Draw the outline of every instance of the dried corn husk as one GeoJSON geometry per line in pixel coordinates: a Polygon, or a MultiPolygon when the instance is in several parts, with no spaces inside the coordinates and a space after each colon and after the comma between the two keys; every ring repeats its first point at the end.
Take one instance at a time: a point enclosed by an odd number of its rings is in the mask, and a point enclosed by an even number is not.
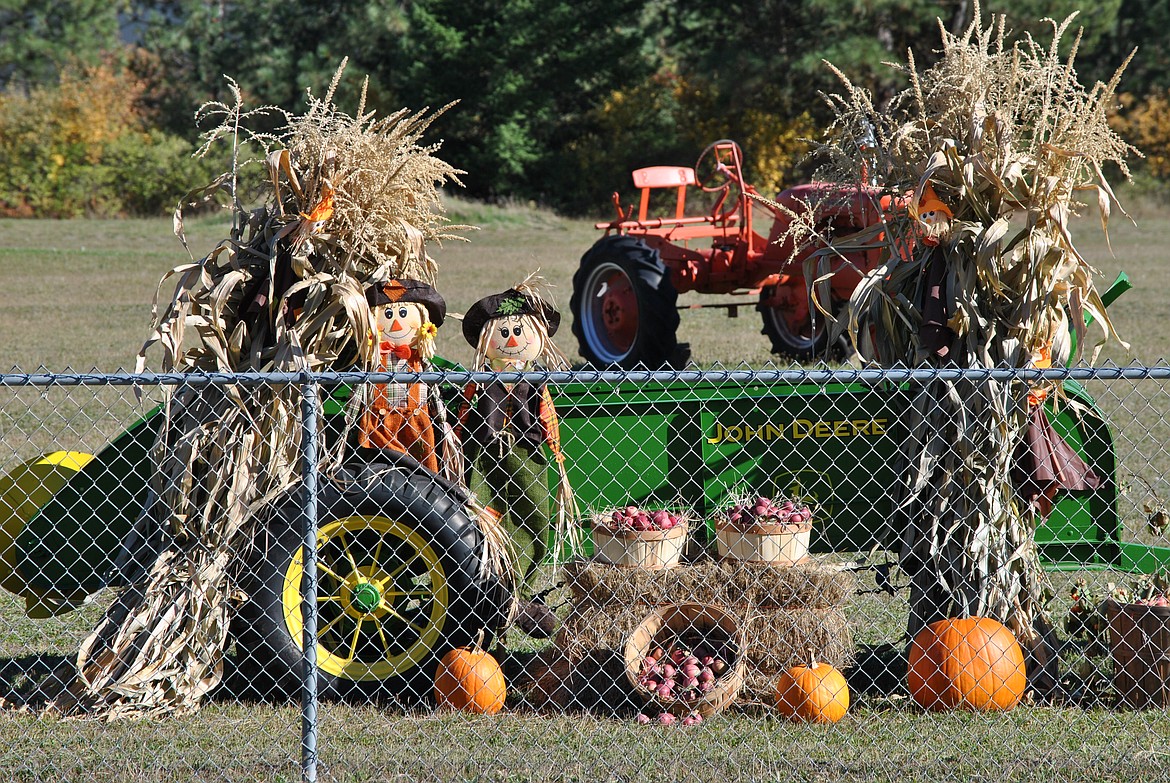
{"type": "MultiPolygon", "coordinates": [[[[361,104],[353,117],[338,110],[331,101],[344,62],[324,99],[311,96],[305,115],[285,115],[286,126],[275,136],[249,132],[238,89],[232,83],[235,105],[207,104],[203,113],[224,123],[207,134],[206,154],[219,139],[246,140],[260,149],[272,185],[267,202],[253,211],[242,208],[235,191],[240,178],[239,146],[233,146],[232,170],[190,198],[197,202],[227,189],[236,221],[231,235],[201,259],[176,267],[160,282],[150,335],[137,360],[141,372],[149,349],[160,350],[163,372],[321,371],[332,369],[375,370],[375,321],[363,293],[369,284],[401,275],[433,282],[435,269],[425,245],[451,236],[439,209],[438,188],[459,174],[419,141],[437,113],[402,111],[379,120],[361,104]],[[169,300],[160,295],[167,283],[174,285],[169,300]]],[[[298,482],[301,466],[301,395],[297,385],[233,385],[167,388],[164,424],[153,450],[152,497],[138,526],[163,541],[158,555],[117,599],[78,651],[79,680],[50,704],[56,710],[104,717],[151,716],[192,711],[220,680],[239,560],[263,511],[298,482]]],[[[506,568],[507,554],[489,529],[489,562],[506,568]]],[[[319,469],[326,473],[340,461],[344,437],[334,451],[322,453],[319,469]]],[[[181,206],[175,217],[176,232],[184,242],[181,206]]]]}
{"type": "MultiPolygon", "coordinates": [[[[941,23],[942,48],[939,63],[921,72],[910,55],[906,89],[880,112],[867,94],[842,76],[844,90],[828,99],[837,116],[829,140],[819,148],[827,158],[820,177],[843,183],[869,185],[876,206],[880,195],[893,199],[881,223],[847,237],[817,237],[816,205],[793,223],[796,243],[818,240],[823,247],[808,260],[806,274],[824,305],[829,280],[815,273],[831,255],[877,249],[885,260],[856,288],[835,333],[849,332],[863,360],[885,366],[1031,367],[1041,356],[1068,360],[1070,327],[1075,333],[1078,352],[1089,344],[1084,318],[1090,314],[1102,332],[1090,355],[1117,335],[1094,285],[1095,271],[1074,247],[1069,226],[1081,194],[1091,194],[1105,231],[1116,200],[1102,169],[1111,162],[1127,177],[1126,156],[1137,151],[1112,132],[1106,117],[1124,65],[1107,84],[1082,87],[1073,68],[1079,33],[1067,58],[1057,53],[1074,17],[1053,24],[1052,41],[1045,46],[1028,35],[1009,44],[1002,16],[985,25],[977,3],[974,23],[962,34],[950,34],[941,23]],[[930,227],[919,219],[928,198],[943,202],[930,227]]],[[[905,425],[908,437],[900,452],[901,481],[891,489],[902,526],[902,565],[912,576],[910,634],[939,617],[981,615],[999,618],[1027,642],[1043,622],[1047,589],[1034,541],[1037,512],[1019,499],[1012,484],[1012,457],[1028,423],[1030,384],[1013,380],[936,380],[914,387],[905,425]]]]}

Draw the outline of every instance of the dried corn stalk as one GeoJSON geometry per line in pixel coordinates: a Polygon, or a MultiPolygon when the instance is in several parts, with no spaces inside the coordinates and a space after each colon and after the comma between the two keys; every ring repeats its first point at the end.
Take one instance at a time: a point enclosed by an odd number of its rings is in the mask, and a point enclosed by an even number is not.
{"type": "MultiPolygon", "coordinates": [[[[375,321],[363,295],[367,285],[399,275],[433,281],[435,268],[425,251],[426,243],[450,237],[439,207],[438,188],[460,174],[418,141],[437,114],[400,112],[378,120],[361,105],[352,118],[331,104],[344,62],[324,99],[313,98],[305,115],[285,115],[288,124],[276,135],[251,133],[234,84],[235,105],[208,104],[202,112],[223,122],[207,135],[202,154],[223,138],[232,140],[233,168],[198,196],[206,198],[226,189],[236,221],[231,235],[202,259],[173,269],[159,286],[174,278],[174,292],[161,309],[156,296],[153,332],[137,359],[141,372],[148,348],[161,347],[163,372],[225,372],[375,369],[375,321]],[[246,212],[237,196],[242,141],[261,151],[272,187],[266,204],[246,212]]],[[[60,711],[114,717],[190,712],[221,679],[239,553],[245,550],[260,514],[297,482],[300,471],[301,396],[296,385],[233,385],[168,388],[164,424],[153,450],[152,496],[138,525],[141,538],[158,541],[158,555],[142,565],[132,588],[123,591],[79,650],[77,682],[51,705],[60,711]]],[[[338,451],[324,454],[320,467],[325,472],[341,458],[338,451]]],[[[176,213],[176,232],[182,240],[182,209],[176,213]]]]}
{"type": "MultiPolygon", "coordinates": [[[[1053,26],[1053,41],[1046,47],[1027,36],[1009,45],[1001,17],[985,27],[977,5],[974,23],[961,35],[950,35],[942,24],[942,57],[935,66],[920,72],[911,57],[904,71],[909,86],[880,112],[866,93],[843,78],[844,92],[828,97],[836,115],[821,177],[854,186],[864,182],[875,201],[888,196],[884,222],[844,238],[818,237],[814,219],[797,220],[793,230],[799,241],[819,240],[824,247],[807,262],[819,309],[828,317],[828,280],[821,272],[831,255],[880,250],[882,262],[858,287],[833,329],[850,333],[862,359],[885,366],[1017,368],[1069,361],[1069,329],[1075,330],[1078,350],[1086,344],[1085,315],[1091,315],[1104,331],[1092,354],[1115,333],[1094,284],[1094,271],[1073,245],[1069,227],[1079,193],[1094,194],[1104,231],[1115,199],[1101,168],[1112,161],[1128,176],[1124,158],[1134,150],[1111,131],[1105,118],[1122,70],[1108,83],[1082,88],[1073,66],[1077,45],[1065,59],[1057,49],[1073,18],[1053,26]]],[[[1029,392],[1058,393],[1059,389],[1036,389],[1020,381],[938,379],[914,387],[905,425],[908,438],[901,450],[901,482],[891,489],[901,529],[901,564],[912,576],[909,634],[941,617],[975,615],[997,617],[1030,644],[1045,622],[1046,587],[1034,540],[1037,510],[1022,499],[1013,483],[1014,458],[1030,416],[1029,392]]]]}

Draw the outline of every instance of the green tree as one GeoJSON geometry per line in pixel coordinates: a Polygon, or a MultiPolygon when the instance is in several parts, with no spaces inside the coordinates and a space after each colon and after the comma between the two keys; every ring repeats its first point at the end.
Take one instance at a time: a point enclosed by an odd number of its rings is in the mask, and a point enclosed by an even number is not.
{"type": "MultiPolygon", "coordinates": [[[[887,63],[904,63],[910,50],[920,66],[927,66],[937,59],[939,22],[953,32],[962,32],[972,21],[976,6],[973,0],[769,0],[758,2],[735,0],[714,5],[696,0],[661,0],[657,5],[667,48],[684,73],[704,75],[717,85],[729,112],[761,102],[790,112],[807,109],[826,117],[818,92],[839,90],[839,81],[823,63],[830,62],[856,84],[866,87],[881,100],[898,82],[898,75],[887,63]]],[[[1007,15],[1009,29],[1050,35],[1051,27],[1040,20],[1047,16],[1059,21],[1086,4],[1078,0],[988,0],[981,5],[985,23],[995,14],[1007,15]]],[[[1098,49],[1115,22],[1120,0],[1103,0],[1080,12],[1076,23],[1087,26],[1080,56],[1098,49]]]]}
{"type": "Polygon", "coordinates": [[[561,2],[557,0],[501,0],[472,4],[456,0],[417,0],[411,3],[382,0],[343,0],[324,6],[299,0],[238,2],[199,0],[168,0],[137,4],[144,47],[152,54],[141,66],[156,88],[151,94],[167,129],[191,135],[191,111],[205,100],[225,98],[225,73],[237,81],[251,105],[271,104],[290,109],[302,108],[306,86],[321,95],[341,58],[349,57],[348,73],[336,96],[343,105],[355,104],[362,74],[370,74],[369,106],[382,112],[459,104],[436,123],[434,134],[444,139],[443,157],[468,173],[465,179],[470,195],[482,198],[522,198],[558,204],[558,193],[572,186],[564,155],[590,132],[590,111],[621,86],[641,83],[652,70],[640,52],[641,31],[637,25],[644,0],[561,2]]]}
{"type": "Polygon", "coordinates": [[[103,55],[120,49],[119,30],[119,16],[128,4],[121,0],[0,0],[0,88],[27,93],[34,86],[53,83],[65,65],[72,63],[92,65],[103,55]]]}
{"type": "Polygon", "coordinates": [[[1121,84],[1122,91],[1144,96],[1170,89],[1170,0],[1121,0],[1119,9],[1092,74],[1097,79],[1107,79],[1113,71],[1136,46],[1138,52],[1127,70],[1121,84]]]}
{"type": "MultiPolygon", "coordinates": [[[[142,45],[149,55],[139,66],[152,83],[151,96],[167,129],[190,136],[192,111],[206,101],[227,98],[226,75],[238,83],[250,103],[275,105],[290,110],[304,109],[306,87],[322,95],[342,58],[349,57],[348,77],[339,88],[338,101],[355,103],[361,86],[360,75],[373,72],[400,25],[398,4],[371,0],[337,0],[326,4],[301,0],[238,2],[227,0],[137,0],[134,8],[142,45]]],[[[370,90],[375,102],[388,101],[380,84],[373,83],[370,90]]]]}
{"type": "Polygon", "coordinates": [[[464,180],[473,195],[483,197],[516,197],[558,202],[563,190],[574,185],[566,169],[565,153],[591,132],[590,112],[620,87],[640,84],[652,69],[640,52],[640,0],[584,0],[570,4],[555,0],[491,0],[473,4],[458,0],[420,0],[407,5],[407,26],[402,36],[394,41],[381,76],[408,105],[440,106],[459,98],[460,104],[441,121],[445,158],[468,172],[464,180]]]}
{"type": "MultiPolygon", "coordinates": [[[[1053,28],[1049,19],[1059,24],[1071,15],[1076,14],[1068,33],[1061,40],[1061,49],[1066,55],[1075,39],[1074,33],[1078,27],[1083,30],[1077,56],[1077,62],[1081,68],[1093,69],[1113,34],[1122,0],[1096,0],[1088,4],[1082,0],[983,0],[983,19],[988,22],[993,15],[1004,15],[1013,38],[1026,31],[1039,40],[1051,40],[1053,28]]],[[[969,23],[973,12],[968,8],[963,12],[964,27],[969,23]]],[[[962,6],[971,6],[966,1],[962,6]]],[[[1113,67],[1121,63],[1119,59],[1113,67]]]]}

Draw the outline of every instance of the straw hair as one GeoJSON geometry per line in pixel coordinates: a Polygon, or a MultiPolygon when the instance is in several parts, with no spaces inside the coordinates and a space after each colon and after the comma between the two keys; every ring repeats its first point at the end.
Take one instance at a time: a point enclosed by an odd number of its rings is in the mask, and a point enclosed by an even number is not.
{"type": "MultiPolygon", "coordinates": [[[[543,319],[533,314],[525,314],[517,316],[528,330],[539,336],[541,349],[537,361],[550,370],[568,370],[571,365],[566,355],[556,346],[548,332],[547,325],[543,319]]],[[[538,304],[537,310],[542,310],[541,305],[553,309],[550,298],[546,292],[550,285],[535,271],[512,288],[533,300],[538,304]]],[[[491,333],[486,329],[481,329],[475,347],[474,365],[480,369],[489,369],[487,349],[491,333]]]]}

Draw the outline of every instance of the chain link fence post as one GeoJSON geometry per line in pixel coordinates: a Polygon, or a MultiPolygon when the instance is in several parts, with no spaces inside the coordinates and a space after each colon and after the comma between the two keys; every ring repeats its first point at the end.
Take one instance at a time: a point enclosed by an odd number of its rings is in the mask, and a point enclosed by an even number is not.
{"type": "Polygon", "coordinates": [[[301,762],[302,780],[306,783],[317,783],[318,700],[317,655],[317,568],[316,557],[317,519],[317,413],[318,383],[307,370],[301,380],[302,444],[302,537],[303,575],[301,588],[303,617],[303,662],[301,762]]]}

